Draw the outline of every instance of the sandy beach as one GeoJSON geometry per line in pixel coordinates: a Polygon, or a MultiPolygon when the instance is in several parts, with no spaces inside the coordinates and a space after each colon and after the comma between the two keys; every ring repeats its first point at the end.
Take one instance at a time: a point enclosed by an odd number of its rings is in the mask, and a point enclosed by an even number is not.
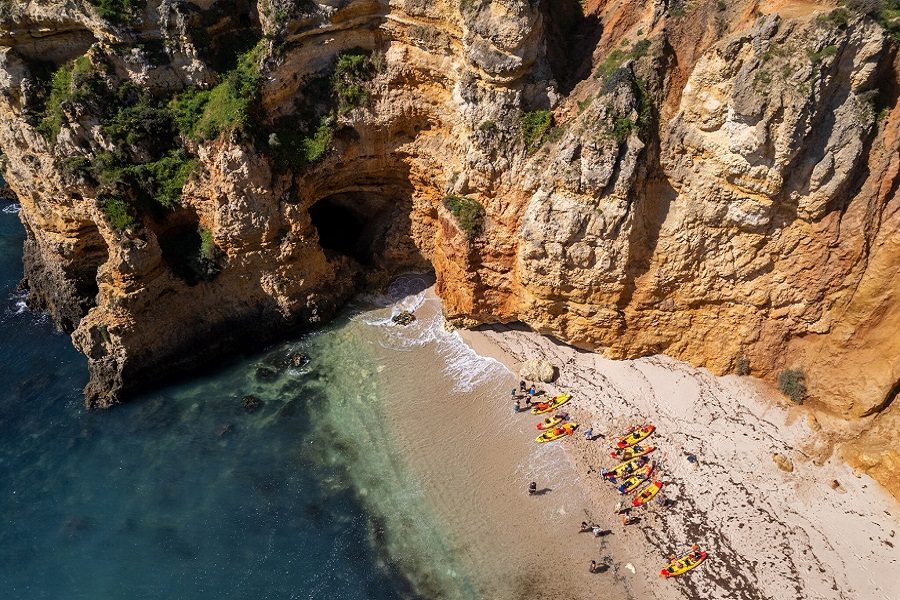
{"type": "MultiPolygon", "coordinates": [[[[593,576],[592,593],[597,597],[741,599],[796,599],[800,598],[890,600],[900,597],[900,535],[900,508],[895,500],[867,476],[858,476],[836,457],[815,460],[809,449],[816,447],[814,426],[779,398],[779,393],[760,381],[734,376],[718,377],[662,355],[627,361],[606,360],[599,354],[581,351],[529,331],[504,327],[459,332],[476,353],[496,359],[516,374],[523,360],[545,358],[559,369],[559,378],[546,389],[574,394],[567,408],[583,431],[590,426],[602,437],[590,442],[579,434],[558,442],[573,465],[586,502],[582,514],[613,533],[593,541],[607,570],[593,576]],[[658,426],[651,442],[659,448],[652,454],[663,489],[650,505],[631,511],[639,522],[623,527],[613,509],[624,498],[595,472],[619,462],[609,456],[611,438],[630,425],[646,421],[658,426]],[[683,577],[666,580],[658,576],[670,554],[683,554],[695,542],[711,554],[706,563],[683,577]],[[784,472],[772,458],[776,452],[790,459],[794,469],[784,472]],[[687,461],[688,452],[697,456],[697,464],[687,461]]],[[[532,427],[537,418],[529,414],[520,417],[532,427]]],[[[567,572],[582,565],[557,565],[567,572]]],[[[584,540],[574,531],[571,536],[581,546],[584,540]]]]}

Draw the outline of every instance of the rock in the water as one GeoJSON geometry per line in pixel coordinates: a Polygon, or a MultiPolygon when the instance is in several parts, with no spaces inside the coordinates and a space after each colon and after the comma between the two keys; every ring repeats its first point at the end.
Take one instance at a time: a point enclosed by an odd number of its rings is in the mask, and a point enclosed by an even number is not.
{"type": "Polygon", "coordinates": [[[402,311],[396,315],[392,317],[392,321],[400,325],[408,325],[415,320],[415,316],[411,312],[407,311],[402,311]]]}
{"type": "Polygon", "coordinates": [[[273,380],[278,377],[279,373],[278,369],[268,365],[264,365],[257,368],[256,373],[256,379],[263,381],[269,381],[273,380]]]}
{"type": "Polygon", "coordinates": [[[257,397],[253,395],[247,395],[243,397],[242,404],[244,410],[248,413],[254,412],[263,406],[263,401],[257,397]]]}
{"type": "Polygon", "coordinates": [[[288,362],[291,366],[295,368],[299,368],[304,366],[310,362],[310,358],[307,354],[303,353],[292,353],[288,358],[288,362]]]}
{"type": "Polygon", "coordinates": [[[520,378],[530,381],[539,381],[547,383],[554,381],[557,376],[557,369],[547,361],[539,359],[533,359],[524,362],[520,370],[520,378]]]}
{"type": "Polygon", "coordinates": [[[773,460],[780,469],[786,472],[792,472],[794,468],[792,461],[787,457],[779,453],[774,453],[772,456],[773,460]]]}

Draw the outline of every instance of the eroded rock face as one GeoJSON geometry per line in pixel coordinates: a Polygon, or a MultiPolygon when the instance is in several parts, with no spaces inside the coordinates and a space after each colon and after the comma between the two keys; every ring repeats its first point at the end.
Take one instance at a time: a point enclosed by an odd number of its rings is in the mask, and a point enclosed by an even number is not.
{"type": "Polygon", "coordinates": [[[518,321],[577,345],[623,358],[662,352],[725,374],[741,359],[754,375],[773,380],[786,367],[805,370],[811,407],[844,421],[855,440],[843,450],[849,460],[884,480],[897,474],[895,387],[900,375],[898,283],[900,224],[896,47],[873,20],[852,15],[845,24],[813,4],[782,9],[753,2],[696,2],[687,16],[671,15],[669,3],[587,3],[588,15],[575,18],[524,0],[294,2],[290,0],[153,1],[131,25],[108,24],[84,1],[17,4],[0,15],[0,147],[7,157],[5,175],[21,201],[27,238],[25,273],[32,305],[46,309],[89,358],[88,405],[106,406],[174,370],[186,369],[245,342],[254,344],[324,320],[360,285],[374,285],[403,268],[433,266],[449,318],[460,325],[518,321]],[[36,53],[58,64],[83,55],[108,66],[107,85],[130,81],[160,96],[219,83],[226,39],[264,34],[257,132],[230,132],[184,145],[198,163],[175,211],[164,217],[145,217],[133,231],[116,231],[101,208],[99,183],[64,167],[114,149],[90,105],[65,104],[63,124],[54,143],[35,129],[36,53]],[[288,167],[277,159],[275,125],[321,100],[314,92],[341,53],[356,47],[378,56],[378,71],[366,86],[369,104],[336,114],[327,154],[310,165],[288,167]],[[201,226],[216,248],[217,276],[186,281],[170,258],[178,237],[201,226]],[[448,193],[472,198],[485,209],[476,231],[461,226],[442,203],[448,193]],[[555,125],[529,140],[523,124],[536,110],[553,110],[555,125]],[[557,81],[580,62],[593,63],[593,74],[557,81]]]}

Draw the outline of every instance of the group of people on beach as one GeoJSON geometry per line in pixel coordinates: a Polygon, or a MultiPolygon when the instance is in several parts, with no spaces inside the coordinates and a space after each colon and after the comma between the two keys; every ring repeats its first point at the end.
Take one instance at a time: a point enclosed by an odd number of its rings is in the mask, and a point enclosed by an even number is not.
{"type": "Polygon", "coordinates": [[[523,412],[531,409],[533,404],[532,400],[539,393],[534,384],[531,384],[529,388],[524,380],[523,380],[519,382],[519,388],[517,391],[515,388],[511,390],[511,395],[514,402],[514,412],[523,412]],[[524,405],[520,404],[524,396],[524,405]]]}

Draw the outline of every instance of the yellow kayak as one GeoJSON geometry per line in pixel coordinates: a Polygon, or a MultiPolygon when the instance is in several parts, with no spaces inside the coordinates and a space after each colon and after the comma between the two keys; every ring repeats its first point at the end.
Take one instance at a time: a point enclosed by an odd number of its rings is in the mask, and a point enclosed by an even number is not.
{"type": "Polygon", "coordinates": [[[622,460],[628,460],[649,454],[655,450],[655,446],[643,446],[636,445],[617,450],[612,452],[611,456],[615,458],[619,458],[622,460]]]}
{"type": "Polygon", "coordinates": [[[632,501],[632,506],[637,507],[646,504],[654,498],[663,486],[663,482],[657,480],[652,483],[641,491],[632,501]]]}
{"type": "Polygon", "coordinates": [[[543,443],[553,441],[562,437],[572,435],[578,424],[569,422],[571,423],[566,423],[559,427],[554,428],[540,435],[535,439],[539,443],[543,443]]]}
{"type": "Polygon", "coordinates": [[[666,567],[661,570],[660,575],[667,578],[677,576],[685,573],[693,569],[703,562],[707,558],[708,553],[704,551],[691,551],[691,552],[677,559],[670,562],[666,567]]]}
{"type": "Polygon", "coordinates": [[[618,448],[625,448],[637,444],[651,435],[655,430],[655,425],[645,425],[619,437],[616,444],[618,448]]]}
{"type": "Polygon", "coordinates": [[[532,414],[541,414],[550,412],[568,402],[571,396],[568,394],[559,394],[552,401],[538,404],[531,410],[532,414]]]}
{"type": "Polygon", "coordinates": [[[549,429],[562,422],[564,420],[559,417],[549,417],[540,422],[536,426],[538,430],[545,430],[549,429]]]}
{"type": "Polygon", "coordinates": [[[606,478],[618,478],[625,474],[630,465],[631,469],[637,469],[645,464],[650,460],[647,456],[641,456],[621,463],[609,470],[603,471],[600,473],[606,478]]]}
{"type": "Polygon", "coordinates": [[[639,469],[626,479],[624,479],[618,488],[618,491],[623,494],[628,494],[635,490],[642,482],[648,479],[654,467],[653,463],[648,463],[648,464],[639,469]]]}

